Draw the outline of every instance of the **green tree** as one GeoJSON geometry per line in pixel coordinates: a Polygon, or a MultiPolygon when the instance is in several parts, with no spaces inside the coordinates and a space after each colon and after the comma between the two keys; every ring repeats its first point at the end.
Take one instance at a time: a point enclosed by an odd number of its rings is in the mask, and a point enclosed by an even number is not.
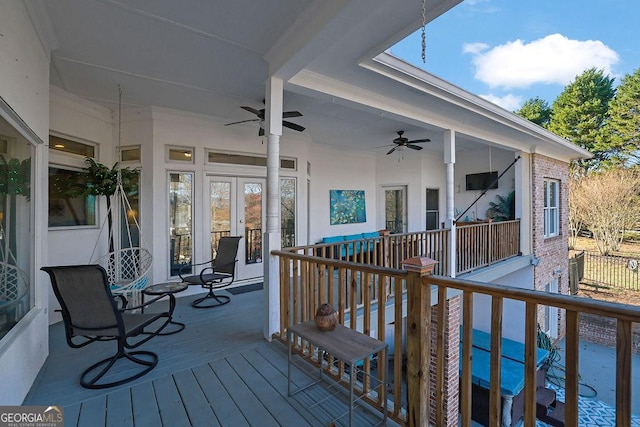
{"type": "Polygon", "coordinates": [[[545,128],[549,125],[552,109],[546,101],[538,97],[531,98],[525,102],[519,110],[515,111],[516,114],[540,126],[545,128]]]}
{"type": "Polygon", "coordinates": [[[612,164],[637,164],[640,159],[640,68],[632,74],[626,75],[621,81],[620,86],[616,89],[616,94],[609,104],[609,121],[607,127],[607,132],[610,136],[611,140],[611,145],[610,160],[612,164]]]}
{"type": "Polygon", "coordinates": [[[548,129],[556,134],[589,151],[594,155],[593,159],[577,161],[572,167],[572,171],[584,175],[590,170],[599,169],[602,162],[607,160],[610,155],[610,139],[603,130],[608,118],[608,105],[615,93],[613,86],[614,79],[604,74],[603,70],[592,68],[585,71],[569,84],[553,103],[550,121],[548,129]]]}

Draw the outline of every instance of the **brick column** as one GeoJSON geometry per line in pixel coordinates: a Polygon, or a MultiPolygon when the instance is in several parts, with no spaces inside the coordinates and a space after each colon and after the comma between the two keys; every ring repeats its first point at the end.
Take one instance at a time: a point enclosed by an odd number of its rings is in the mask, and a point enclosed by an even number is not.
{"type": "Polygon", "coordinates": [[[409,272],[407,287],[407,358],[408,426],[418,426],[437,425],[454,427],[458,425],[459,369],[459,355],[460,297],[456,296],[446,300],[444,305],[446,326],[442,341],[438,341],[438,315],[440,308],[435,300],[432,305],[429,278],[437,262],[429,258],[415,257],[403,261],[403,268],[409,272]],[[437,378],[437,355],[440,351],[444,358],[444,366],[442,378],[437,378]],[[443,401],[441,406],[436,402],[435,393],[438,386],[443,388],[443,401]]]}

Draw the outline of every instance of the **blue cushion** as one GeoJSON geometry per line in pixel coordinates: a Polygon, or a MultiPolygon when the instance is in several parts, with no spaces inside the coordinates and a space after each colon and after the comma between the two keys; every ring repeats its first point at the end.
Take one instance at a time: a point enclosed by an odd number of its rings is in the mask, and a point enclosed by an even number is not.
{"type": "Polygon", "coordinates": [[[344,236],[344,240],[350,241],[351,240],[359,240],[363,238],[363,234],[361,233],[357,233],[359,234],[346,235],[344,236]]]}
{"type": "Polygon", "coordinates": [[[344,236],[331,236],[329,237],[324,237],[322,240],[323,243],[335,243],[344,241],[344,236]]]}
{"type": "Polygon", "coordinates": [[[376,242],[379,242],[379,238],[380,236],[378,232],[369,232],[367,233],[363,233],[363,237],[366,239],[373,239],[375,238],[377,240],[368,240],[370,241],[364,243],[365,251],[369,251],[369,252],[373,251],[376,242]]]}

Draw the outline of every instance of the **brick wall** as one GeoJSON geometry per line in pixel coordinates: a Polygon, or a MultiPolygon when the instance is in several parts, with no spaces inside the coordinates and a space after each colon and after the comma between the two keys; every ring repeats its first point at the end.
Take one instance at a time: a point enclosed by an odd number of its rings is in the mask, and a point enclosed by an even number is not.
{"type": "MultiPolygon", "coordinates": [[[[534,278],[534,290],[545,290],[545,285],[558,278],[558,292],[562,294],[569,294],[568,271],[568,239],[569,233],[568,210],[568,163],[538,154],[532,154],[532,235],[533,253],[541,262],[535,267],[534,278]],[[544,194],[543,183],[545,179],[559,180],[559,236],[544,239],[544,194]]],[[[563,337],[565,333],[565,310],[559,310],[558,317],[558,337],[563,337]]],[[[544,307],[540,307],[539,316],[539,323],[545,322],[541,318],[544,312],[544,307]]]]}
{"type": "MultiPolygon", "coordinates": [[[[447,313],[446,317],[447,321],[447,326],[445,332],[444,343],[438,343],[437,334],[437,318],[439,307],[438,305],[432,306],[431,315],[431,347],[430,370],[430,385],[431,397],[435,396],[436,374],[436,353],[438,345],[444,345],[445,371],[444,387],[445,393],[444,426],[458,426],[459,398],[459,352],[461,313],[461,297],[457,296],[448,300],[446,306],[447,313]]],[[[431,398],[429,412],[430,416],[430,423],[434,424],[436,411],[435,404],[435,399],[431,398]]]]}
{"type": "MultiPolygon", "coordinates": [[[[581,313],[579,321],[579,330],[580,338],[587,341],[611,347],[616,347],[616,320],[611,318],[591,314],[581,313]]],[[[632,335],[632,346],[633,352],[640,354],[640,324],[633,324],[632,335]]]]}

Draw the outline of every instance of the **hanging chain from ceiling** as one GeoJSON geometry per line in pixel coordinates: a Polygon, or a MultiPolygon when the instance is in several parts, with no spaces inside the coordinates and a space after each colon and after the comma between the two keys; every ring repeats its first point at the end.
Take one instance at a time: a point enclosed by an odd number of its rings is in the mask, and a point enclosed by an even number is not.
{"type": "Polygon", "coordinates": [[[422,17],[421,40],[421,56],[424,64],[425,62],[426,64],[426,0],[422,0],[422,17]]]}

